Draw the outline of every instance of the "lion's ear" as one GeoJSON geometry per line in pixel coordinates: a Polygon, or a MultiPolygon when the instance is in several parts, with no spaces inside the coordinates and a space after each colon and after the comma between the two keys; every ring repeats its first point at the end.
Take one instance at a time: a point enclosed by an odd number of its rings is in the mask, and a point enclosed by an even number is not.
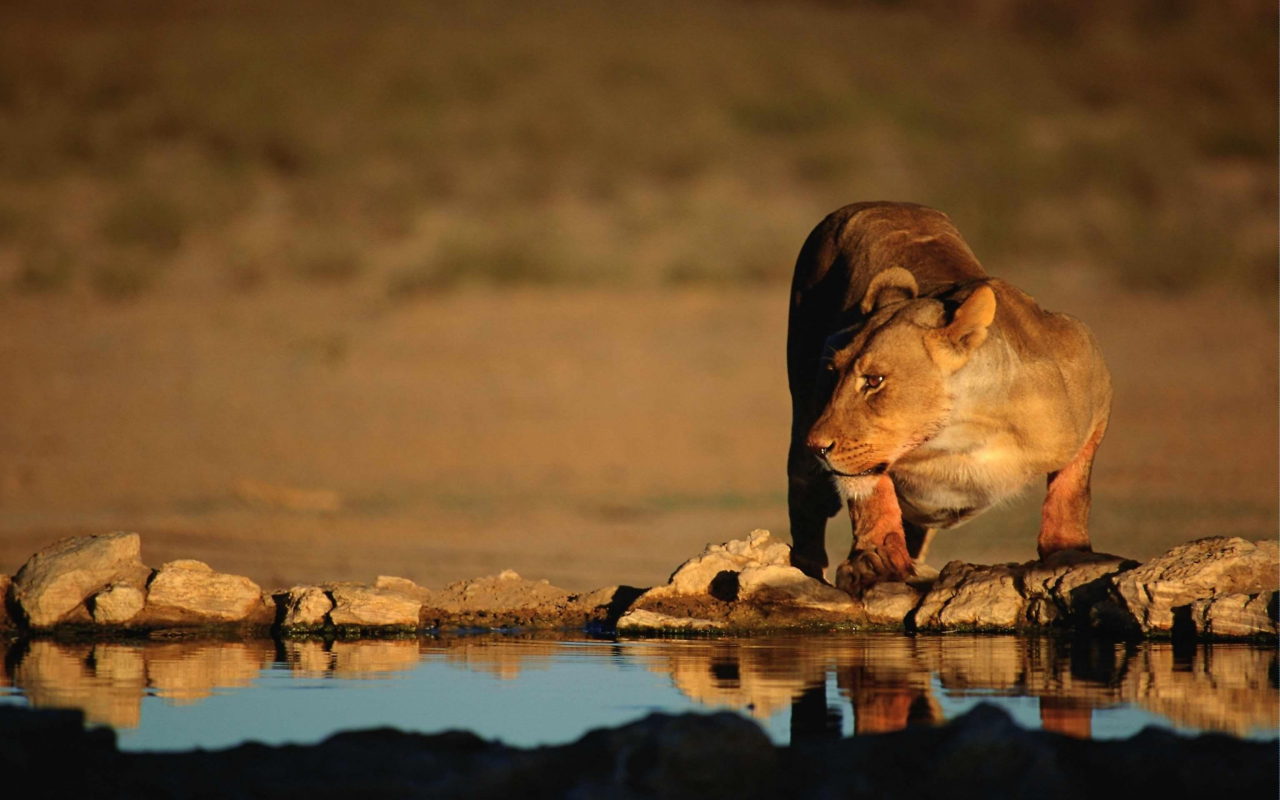
{"type": "Polygon", "coordinates": [[[960,368],[968,359],[971,353],[985,341],[989,328],[995,317],[997,303],[994,291],[986,284],[976,289],[955,312],[950,323],[944,327],[928,333],[926,339],[937,360],[943,367],[953,371],[960,368]]]}
{"type": "Polygon", "coordinates": [[[887,303],[914,299],[918,294],[918,287],[914,276],[903,267],[890,267],[873,276],[860,304],[862,312],[866,315],[887,303]]]}

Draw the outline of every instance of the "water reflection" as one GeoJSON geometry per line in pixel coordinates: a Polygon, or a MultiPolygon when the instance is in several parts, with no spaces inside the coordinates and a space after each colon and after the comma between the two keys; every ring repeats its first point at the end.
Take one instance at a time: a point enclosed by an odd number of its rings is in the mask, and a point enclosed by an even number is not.
{"type": "Polygon", "coordinates": [[[791,740],[840,737],[848,715],[857,734],[945,722],[943,698],[994,697],[1037,698],[1043,727],[1081,737],[1092,735],[1093,710],[1122,706],[1142,708],[1187,729],[1224,731],[1238,735],[1275,729],[1280,720],[1276,651],[1242,644],[1177,647],[1168,643],[1125,644],[1069,641],[1053,638],[866,635],[862,636],[684,641],[591,642],[493,636],[356,641],[285,640],[62,643],[48,640],[0,644],[4,658],[0,694],[20,693],[35,707],[81,707],[91,722],[126,729],[140,725],[143,697],[153,696],[173,705],[194,704],[213,694],[254,685],[266,670],[299,678],[378,679],[434,663],[515,683],[529,670],[549,671],[590,659],[666,677],[681,695],[703,706],[734,708],[764,721],[789,711],[791,740]]]}

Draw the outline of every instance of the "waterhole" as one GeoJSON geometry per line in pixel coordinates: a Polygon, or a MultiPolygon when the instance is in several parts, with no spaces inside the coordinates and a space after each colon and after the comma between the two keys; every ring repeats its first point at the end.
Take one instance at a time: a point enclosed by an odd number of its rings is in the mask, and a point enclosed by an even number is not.
{"type": "Polygon", "coordinates": [[[1274,738],[1280,711],[1276,650],[1247,644],[1114,643],[1006,636],[915,636],[868,634],[697,640],[610,640],[485,634],[465,636],[367,640],[207,640],[62,642],[44,639],[1,643],[0,703],[83,709],[89,725],[115,728],[121,749],[137,751],[227,747],[250,741],[271,744],[315,743],[338,731],[388,726],[427,734],[461,728],[517,747],[566,743],[595,728],[625,724],[653,712],[732,710],[756,720],[778,745],[805,738],[832,738],[943,723],[985,700],[1001,706],[1021,725],[1099,739],[1127,737],[1151,724],[1192,734],[1212,730],[1244,738],[1274,738]]]}

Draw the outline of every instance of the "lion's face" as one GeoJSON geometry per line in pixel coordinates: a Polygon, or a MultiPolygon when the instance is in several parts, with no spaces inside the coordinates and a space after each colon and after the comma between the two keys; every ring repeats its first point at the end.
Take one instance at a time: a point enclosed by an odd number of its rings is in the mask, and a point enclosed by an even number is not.
{"type": "Polygon", "coordinates": [[[815,396],[829,399],[808,435],[807,446],[833,475],[846,494],[862,494],[902,456],[930,439],[946,425],[952,405],[951,376],[968,361],[968,356],[984,339],[995,310],[994,294],[986,287],[978,289],[949,318],[942,301],[915,298],[915,282],[905,270],[893,270],[899,283],[886,288],[884,279],[871,287],[881,294],[864,302],[869,316],[862,328],[839,332],[828,339],[815,396]]]}

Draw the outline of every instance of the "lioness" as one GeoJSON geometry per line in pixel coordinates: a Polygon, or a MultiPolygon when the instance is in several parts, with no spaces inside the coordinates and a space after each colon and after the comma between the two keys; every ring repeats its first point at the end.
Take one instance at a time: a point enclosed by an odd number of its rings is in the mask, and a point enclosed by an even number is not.
{"type": "Polygon", "coordinates": [[[911,578],[935,529],[954,527],[1022,489],[1039,473],[1049,477],[1037,547],[1041,558],[1064,549],[1090,550],[1088,523],[1091,463],[1107,427],[1112,393],[1109,374],[1094,337],[1078,319],[1042,310],[1029,295],[985,272],[945,213],[914,204],[875,202],[850,205],[829,215],[810,234],[799,255],[792,286],[787,349],[793,420],[788,466],[793,565],[825,581],[825,522],[846,503],[854,526],[851,556],[837,567],[836,585],[856,596],[873,583],[911,578]]]}

